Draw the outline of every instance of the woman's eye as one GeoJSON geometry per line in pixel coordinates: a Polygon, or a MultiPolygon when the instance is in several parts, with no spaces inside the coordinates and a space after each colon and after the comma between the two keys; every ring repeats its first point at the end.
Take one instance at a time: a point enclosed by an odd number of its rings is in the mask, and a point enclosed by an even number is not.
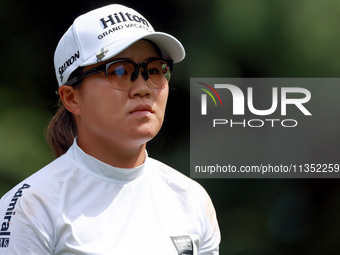
{"type": "Polygon", "coordinates": [[[160,70],[156,68],[152,68],[148,70],[148,73],[152,75],[159,74],[160,72],[160,70]]]}

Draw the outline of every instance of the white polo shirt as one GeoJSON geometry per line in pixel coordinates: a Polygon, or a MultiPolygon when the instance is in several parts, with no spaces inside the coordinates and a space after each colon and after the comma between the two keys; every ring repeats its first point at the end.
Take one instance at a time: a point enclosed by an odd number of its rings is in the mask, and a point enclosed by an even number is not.
{"type": "Polygon", "coordinates": [[[84,153],[75,142],[66,153],[19,184],[1,198],[0,203],[0,255],[43,255],[48,254],[117,255],[151,255],[218,254],[218,247],[220,240],[220,233],[213,204],[206,192],[199,184],[168,166],[147,156],[144,165],[130,169],[123,169],[110,166],[84,153]]]}

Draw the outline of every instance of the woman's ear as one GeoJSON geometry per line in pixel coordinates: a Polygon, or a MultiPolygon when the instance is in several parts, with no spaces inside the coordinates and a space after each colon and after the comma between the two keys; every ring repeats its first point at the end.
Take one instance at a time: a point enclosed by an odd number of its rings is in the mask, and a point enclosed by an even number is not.
{"type": "Polygon", "coordinates": [[[80,114],[80,111],[78,103],[78,97],[79,91],[70,86],[63,85],[59,87],[58,92],[63,103],[63,104],[68,111],[76,115],[80,114]]]}

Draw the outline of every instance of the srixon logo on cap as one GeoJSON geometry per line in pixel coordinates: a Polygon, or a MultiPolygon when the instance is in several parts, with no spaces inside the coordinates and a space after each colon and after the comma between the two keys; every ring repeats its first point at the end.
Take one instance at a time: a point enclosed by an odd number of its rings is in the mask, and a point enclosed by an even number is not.
{"type": "Polygon", "coordinates": [[[193,244],[191,239],[189,235],[184,235],[186,236],[181,236],[171,237],[173,243],[176,248],[178,255],[193,255],[193,244]]]}
{"type": "Polygon", "coordinates": [[[60,66],[58,70],[59,70],[60,78],[62,82],[63,80],[63,74],[69,66],[71,66],[76,60],[80,58],[80,55],[79,50],[70,57],[65,62],[62,66],[60,66]]]}

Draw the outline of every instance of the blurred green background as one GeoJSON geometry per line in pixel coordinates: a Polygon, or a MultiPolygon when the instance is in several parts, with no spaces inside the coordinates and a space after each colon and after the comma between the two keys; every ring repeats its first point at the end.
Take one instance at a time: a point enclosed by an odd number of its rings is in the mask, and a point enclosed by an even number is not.
{"type": "MultiPolygon", "coordinates": [[[[189,77],[339,77],[340,71],[340,29],[340,2],[335,0],[322,1],[310,0],[289,0],[283,1],[261,0],[187,0],[139,1],[127,0],[114,2],[131,6],[144,15],[157,30],[171,33],[182,42],[187,52],[186,59],[175,66],[166,119],[162,131],[148,146],[149,155],[166,163],[189,176],[189,77]]],[[[0,5],[1,34],[0,75],[0,197],[16,184],[39,169],[52,160],[53,156],[44,139],[44,129],[56,110],[57,96],[55,92],[57,85],[53,67],[53,54],[59,39],[77,16],[94,8],[108,4],[114,1],[39,1],[1,0],[0,5]]],[[[222,235],[220,254],[340,254],[340,223],[340,191],[339,180],[283,179],[257,180],[247,179],[198,179],[210,194],[216,208],[222,235]]]]}

